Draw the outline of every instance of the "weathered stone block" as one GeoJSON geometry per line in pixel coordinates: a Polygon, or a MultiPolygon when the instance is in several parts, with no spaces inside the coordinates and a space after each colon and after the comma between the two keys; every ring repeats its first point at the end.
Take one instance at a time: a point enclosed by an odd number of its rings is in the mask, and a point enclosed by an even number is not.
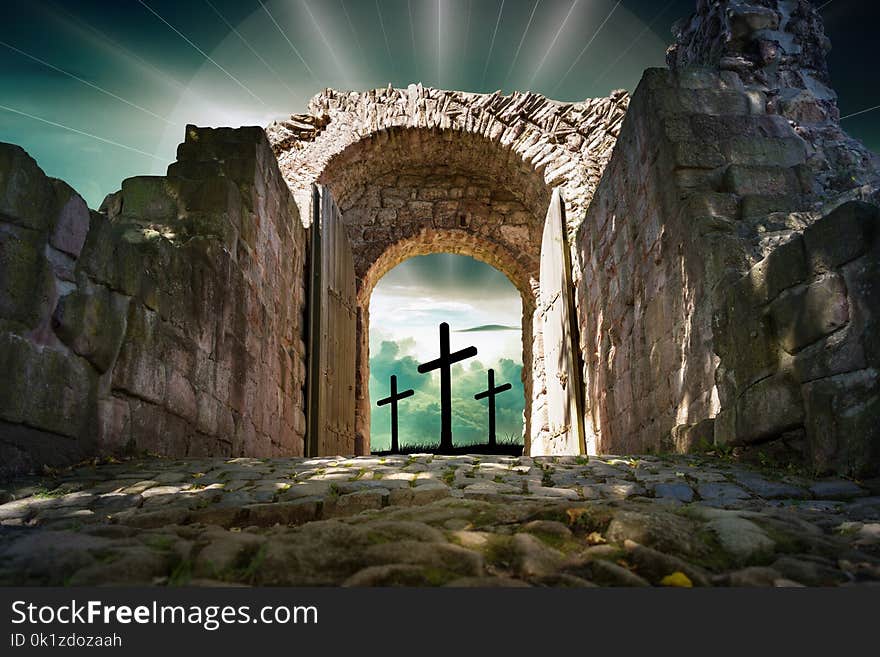
{"type": "Polygon", "coordinates": [[[676,94],[679,106],[684,113],[705,114],[719,116],[727,115],[748,114],[750,110],[747,97],[741,91],[715,88],[705,88],[701,89],[679,89],[676,94]]]}
{"type": "Polygon", "coordinates": [[[99,399],[97,403],[98,425],[98,434],[97,447],[103,453],[118,454],[126,451],[129,446],[131,438],[131,415],[128,401],[122,398],[111,397],[99,399]]]}
{"type": "Polygon", "coordinates": [[[806,156],[806,143],[796,135],[790,137],[762,138],[750,136],[736,137],[725,140],[720,146],[719,151],[730,164],[739,165],[782,167],[792,167],[804,163],[806,156]]]}
{"type": "Polygon", "coordinates": [[[0,336],[0,363],[5,373],[0,379],[0,418],[12,422],[24,422],[34,428],[77,439],[91,428],[91,424],[96,387],[96,374],[84,360],[58,350],[33,344],[23,337],[8,333],[0,336]]]}
{"type": "Polygon", "coordinates": [[[47,230],[50,225],[54,203],[54,195],[52,186],[49,180],[33,159],[20,147],[12,144],[0,143],[0,216],[15,224],[40,231],[47,230]]]}
{"type": "Polygon", "coordinates": [[[862,476],[876,473],[880,464],[880,397],[877,393],[880,377],[877,370],[868,369],[815,381],[804,386],[804,394],[807,411],[806,424],[808,443],[808,452],[814,467],[819,471],[834,471],[855,476],[862,476]]]}
{"type": "Polygon", "coordinates": [[[165,401],[166,387],[166,371],[165,364],[162,360],[156,335],[159,320],[157,314],[132,303],[128,318],[128,329],[118,358],[113,369],[112,387],[155,404],[160,404],[165,401]]]}
{"type": "Polygon", "coordinates": [[[880,208],[874,205],[858,201],[854,201],[843,204],[804,230],[804,239],[811,268],[817,272],[827,271],[853,259],[866,252],[880,235],[880,208]]]}
{"type": "Polygon", "coordinates": [[[780,196],[800,192],[798,179],[796,174],[792,169],[779,166],[754,166],[738,164],[732,164],[726,169],[725,180],[725,190],[740,195],[780,196]]]}
{"type": "Polygon", "coordinates": [[[6,224],[0,223],[0,318],[21,324],[21,328],[36,328],[50,312],[54,293],[54,282],[50,266],[45,256],[46,241],[45,235],[35,231],[6,224]]]}
{"type": "Polygon", "coordinates": [[[55,332],[62,341],[94,365],[99,372],[105,372],[111,367],[118,354],[126,328],[129,299],[100,285],[87,288],[82,287],[60,299],[53,316],[55,332]]]}
{"type": "Polygon", "coordinates": [[[750,443],[773,438],[802,425],[805,417],[803,400],[801,394],[800,386],[794,377],[784,372],[765,378],[746,389],[736,403],[736,443],[750,443]]]}
{"type": "Polygon", "coordinates": [[[753,194],[747,194],[741,198],[741,219],[763,218],[772,213],[789,213],[804,210],[806,205],[802,197],[796,194],[769,195],[753,194]]]}
{"type": "Polygon", "coordinates": [[[720,291],[720,300],[716,306],[713,318],[713,331],[715,338],[715,351],[720,357],[736,389],[741,391],[756,381],[774,372],[778,364],[778,350],[773,335],[769,319],[762,309],[762,297],[751,287],[751,281],[746,277],[720,291]]]}
{"type": "Polygon", "coordinates": [[[677,167],[711,169],[723,166],[728,163],[717,145],[694,141],[679,141],[672,144],[672,149],[674,161],[677,167]]]}
{"type": "Polygon", "coordinates": [[[800,286],[787,291],[778,297],[769,307],[775,335],[785,350],[792,354],[845,325],[849,320],[849,312],[846,288],[842,277],[836,274],[828,274],[821,279],[807,286],[800,286]]]}
{"type": "Polygon", "coordinates": [[[709,418],[696,423],[679,425],[674,428],[672,432],[673,446],[676,453],[683,454],[695,453],[711,447],[714,443],[714,437],[715,431],[714,426],[715,422],[715,418],[709,418]]]}
{"type": "Polygon", "coordinates": [[[11,333],[0,333],[0,372],[4,372],[0,379],[0,419],[15,423],[21,422],[24,416],[28,398],[27,377],[27,367],[31,354],[32,347],[26,339],[11,333]]]}
{"type": "Polygon", "coordinates": [[[177,219],[178,213],[177,204],[169,192],[167,178],[158,176],[139,176],[122,180],[121,216],[146,223],[158,222],[163,223],[169,223],[177,219]]]}
{"type": "Polygon", "coordinates": [[[868,363],[863,342],[853,331],[852,324],[849,329],[835,333],[797,352],[794,359],[794,371],[801,382],[807,382],[830,376],[867,368],[868,363]]]}
{"type": "Polygon", "coordinates": [[[167,383],[167,407],[173,413],[191,422],[195,422],[197,415],[196,395],[190,382],[176,370],[170,370],[167,383]]]}
{"type": "Polygon", "coordinates": [[[0,420],[0,480],[25,472],[32,471],[40,472],[44,466],[59,467],[82,460],[92,453],[93,445],[87,440],[76,439],[20,424],[10,424],[0,420]]]}
{"type": "Polygon", "coordinates": [[[798,236],[788,242],[778,247],[769,255],[751,269],[748,276],[753,290],[762,303],[773,300],[783,291],[804,281],[807,276],[807,266],[802,237],[798,236]]]}
{"type": "Polygon", "coordinates": [[[84,200],[68,185],[61,181],[53,179],[51,182],[55,193],[55,200],[56,216],[54,220],[54,228],[49,241],[53,247],[75,258],[79,256],[86,239],[90,223],[90,212],[84,200]]]}

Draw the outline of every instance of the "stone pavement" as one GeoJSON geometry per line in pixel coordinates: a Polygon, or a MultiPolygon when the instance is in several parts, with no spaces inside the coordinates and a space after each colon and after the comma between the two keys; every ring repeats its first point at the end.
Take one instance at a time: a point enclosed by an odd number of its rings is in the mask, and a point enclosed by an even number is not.
{"type": "Polygon", "coordinates": [[[0,484],[0,584],[9,585],[259,585],[646,586],[651,585],[740,586],[860,585],[880,582],[880,482],[806,478],[795,473],[773,474],[724,460],[695,457],[543,457],[415,455],[382,457],[291,459],[141,459],[90,465],[0,484]]]}

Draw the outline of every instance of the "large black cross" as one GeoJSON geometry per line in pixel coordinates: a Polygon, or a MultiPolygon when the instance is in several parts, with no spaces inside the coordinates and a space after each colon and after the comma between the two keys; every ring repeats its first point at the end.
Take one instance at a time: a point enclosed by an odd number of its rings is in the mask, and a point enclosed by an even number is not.
{"type": "Polygon", "coordinates": [[[488,398],[489,438],[489,446],[493,448],[496,444],[495,421],[495,396],[500,393],[511,389],[511,384],[508,383],[495,387],[494,382],[494,369],[488,369],[488,389],[482,392],[475,394],[474,397],[477,400],[488,398]]]}
{"type": "Polygon", "coordinates": [[[441,387],[441,431],[440,450],[449,450],[453,447],[451,424],[451,365],[455,363],[477,355],[477,348],[472,346],[450,354],[449,325],[443,321],[440,325],[440,357],[418,366],[418,373],[426,373],[436,369],[440,369],[441,387]]]}
{"type": "Polygon", "coordinates": [[[398,401],[414,395],[414,391],[411,389],[400,392],[397,391],[397,376],[393,374],[390,378],[391,393],[389,397],[377,401],[377,406],[382,406],[391,403],[391,452],[396,454],[399,450],[398,437],[398,401]]]}

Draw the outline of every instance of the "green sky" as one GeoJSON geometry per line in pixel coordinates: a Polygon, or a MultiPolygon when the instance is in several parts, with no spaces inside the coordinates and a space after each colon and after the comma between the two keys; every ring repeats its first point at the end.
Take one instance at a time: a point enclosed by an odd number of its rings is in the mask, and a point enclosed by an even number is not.
{"type": "MultiPolygon", "coordinates": [[[[94,208],[128,176],[164,173],[184,135],[184,125],[261,125],[304,109],[309,98],[325,86],[357,89],[414,83],[477,91],[535,90],[567,101],[605,94],[616,88],[634,89],[645,67],[663,66],[672,22],[692,12],[694,0],[380,0],[40,0],[4,0],[0,5],[0,139],[23,145],[50,175],[69,181],[94,208]]],[[[835,0],[821,9],[834,46],[829,59],[844,115],[880,104],[880,88],[874,82],[876,4],[852,0],[835,0]]],[[[880,149],[879,111],[846,119],[845,127],[875,150],[880,149]]]]}

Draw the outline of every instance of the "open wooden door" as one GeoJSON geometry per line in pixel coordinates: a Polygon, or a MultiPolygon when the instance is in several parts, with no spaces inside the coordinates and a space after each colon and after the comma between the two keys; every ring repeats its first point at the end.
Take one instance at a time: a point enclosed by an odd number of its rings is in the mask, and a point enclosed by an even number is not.
{"type": "Polygon", "coordinates": [[[327,188],[314,185],[309,302],[309,367],[307,385],[308,429],[306,440],[306,454],[310,456],[329,455],[353,455],[355,451],[355,384],[356,354],[356,287],[353,258],[340,211],[327,188]]]}
{"type": "Polygon", "coordinates": [[[541,249],[539,313],[542,336],[546,397],[545,402],[546,418],[543,427],[533,427],[530,455],[570,455],[589,453],[590,447],[584,442],[583,417],[583,390],[573,298],[573,288],[570,252],[567,240],[564,203],[558,189],[554,189],[545,222],[541,249]]]}

